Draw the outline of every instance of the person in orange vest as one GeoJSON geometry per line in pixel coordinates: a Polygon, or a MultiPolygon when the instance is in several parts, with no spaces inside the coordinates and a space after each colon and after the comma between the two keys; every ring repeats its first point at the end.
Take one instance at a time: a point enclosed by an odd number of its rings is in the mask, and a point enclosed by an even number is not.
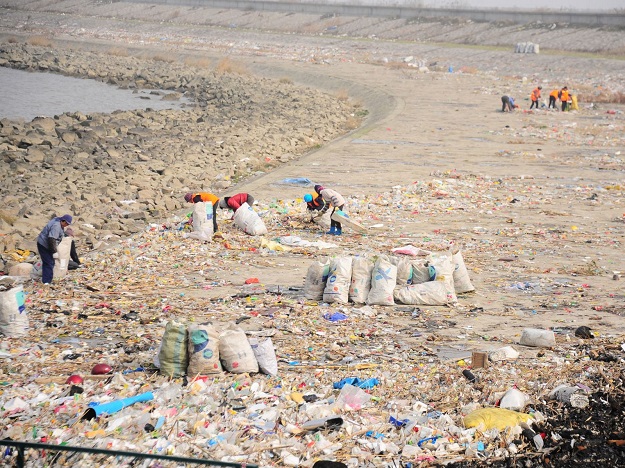
{"type": "Polygon", "coordinates": [[[530,98],[532,102],[530,108],[530,110],[535,106],[537,110],[539,107],[539,100],[541,96],[541,92],[542,88],[543,87],[539,86],[533,90],[530,95],[530,98]]]}
{"type": "Polygon", "coordinates": [[[200,202],[211,203],[213,207],[213,229],[216,234],[218,232],[217,219],[216,213],[217,209],[217,206],[219,202],[219,198],[213,194],[205,192],[201,192],[197,193],[186,193],[184,197],[185,201],[189,203],[198,203],[200,202]]]}
{"type": "Polygon", "coordinates": [[[554,89],[549,95],[549,103],[548,108],[552,108],[556,109],[556,102],[559,96],[559,91],[558,89],[554,89]]]}
{"type": "Polygon", "coordinates": [[[311,213],[311,222],[315,217],[316,213],[314,212],[323,210],[326,204],[322,196],[315,192],[311,193],[305,194],[303,198],[306,203],[307,211],[311,213]]]}
{"type": "Polygon", "coordinates": [[[560,96],[561,104],[562,105],[561,110],[564,111],[568,110],[569,93],[568,89],[565,85],[561,90],[560,92],[560,96]]]}

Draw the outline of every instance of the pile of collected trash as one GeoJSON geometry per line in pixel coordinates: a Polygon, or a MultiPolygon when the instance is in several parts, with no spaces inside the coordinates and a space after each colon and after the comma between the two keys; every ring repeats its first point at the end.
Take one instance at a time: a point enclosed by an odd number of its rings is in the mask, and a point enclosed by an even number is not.
{"type": "Polygon", "coordinates": [[[398,303],[413,305],[449,305],[457,302],[457,293],[465,293],[474,290],[460,251],[445,253],[431,253],[411,246],[393,249],[395,253],[421,258],[417,260],[394,256],[378,255],[374,262],[368,255],[344,256],[315,261],[308,269],[304,286],[306,298],[312,300],[322,300],[327,303],[338,303],[345,304],[349,301],[362,304],[388,306],[398,303]]]}

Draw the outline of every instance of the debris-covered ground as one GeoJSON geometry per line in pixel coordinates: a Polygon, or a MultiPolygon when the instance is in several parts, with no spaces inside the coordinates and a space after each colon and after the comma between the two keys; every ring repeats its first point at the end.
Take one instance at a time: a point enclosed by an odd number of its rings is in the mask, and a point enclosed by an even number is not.
{"type": "MultiPolygon", "coordinates": [[[[586,92],[597,93],[617,85],[612,62],[563,58],[552,68],[553,56],[507,58],[510,67],[501,70],[488,52],[475,53],[464,72],[435,71],[360,65],[368,50],[318,47],[323,60],[310,58],[309,38],[293,39],[287,47],[255,38],[248,42],[220,29],[218,36],[251,63],[264,54],[314,64],[291,66],[321,82],[323,75],[374,90],[361,93],[364,105],[378,120],[367,123],[366,132],[337,142],[235,188],[253,193],[269,233],[261,238],[243,235],[223,212],[219,214],[222,237],[206,243],[190,238],[184,212],[147,219],[150,225],[129,237],[104,239],[100,250],[88,251],[80,224],[76,225],[78,248],[85,264],[48,288],[26,278],[24,286],[30,329],[27,338],[3,338],[0,344],[0,438],[167,454],[252,463],[262,466],[312,466],[316,460],[336,460],[352,466],[624,466],[623,390],[625,343],[622,243],[624,238],[623,175],[624,122],[622,106],[584,102],[577,112],[527,111],[503,115],[497,112],[501,93],[529,93],[532,79],[556,86],[574,78],[586,92]],[[374,258],[410,245],[431,252],[447,252],[451,246],[460,248],[476,291],[457,295],[457,302],[443,306],[331,304],[304,298],[303,284],[310,264],[325,257],[365,255],[374,258]],[[168,321],[190,325],[210,321],[220,330],[235,323],[252,339],[272,338],[278,361],[278,375],[222,373],[171,378],[160,374],[154,364],[168,321]],[[304,222],[301,196],[312,187],[298,183],[305,177],[337,188],[348,198],[347,213],[369,228],[364,236],[345,229],[342,237],[325,236],[321,228],[304,222]],[[151,392],[153,397],[106,416],[87,417],[90,403],[105,404],[151,392]],[[547,330],[556,341],[545,348],[520,345],[526,328],[547,330]],[[471,428],[481,408],[491,409],[492,420],[471,428]],[[112,374],[90,375],[97,364],[110,365],[112,374]],[[478,367],[478,352],[490,356],[488,367],[478,367]],[[518,409],[512,417],[504,408],[518,409]]],[[[131,460],[29,451],[27,459],[31,465],[118,466],[131,460]]],[[[107,20],[91,30],[89,19],[71,18],[81,39],[120,36],[107,20]]],[[[155,36],[150,23],[133,23],[132,38],[155,36]]],[[[405,45],[380,41],[381,54],[400,48],[394,57],[407,56],[405,45]]],[[[60,23],[40,19],[51,13],[36,13],[37,34],[60,23]]],[[[17,454],[3,451],[3,465],[12,465],[17,454]]],[[[35,260],[22,250],[10,252],[20,260],[35,260]]],[[[189,37],[186,46],[210,47],[189,37]]]]}

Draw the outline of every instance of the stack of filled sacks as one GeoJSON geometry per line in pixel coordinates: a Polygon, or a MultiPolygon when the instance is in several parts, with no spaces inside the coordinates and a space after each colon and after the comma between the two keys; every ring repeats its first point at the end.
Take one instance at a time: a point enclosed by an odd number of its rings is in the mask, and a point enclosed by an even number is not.
{"type": "Polygon", "coordinates": [[[234,373],[252,373],[261,372],[271,375],[278,375],[277,359],[272,341],[268,338],[261,340],[254,338],[248,338],[243,330],[233,324],[220,332],[212,324],[195,324],[185,325],[171,320],[167,324],[158,353],[155,357],[154,364],[160,368],[161,374],[171,377],[179,377],[186,375],[193,377],[210,374],[219,373],[225,370],[234,373]]]}
{"type": "Polygon", "coordinates": [[[438,253],[424,252],[424,256],[417,258],[381,255],[374,257],[364,255],[335,257],[314,262],[308,269],[304,287],[305,295],[307,299],[332,303],[365,303],[371,305],[391,305],[398,303],[413,305],[446,305],[456,303],[458,294],[474,290],[460,250],[438,253]]]}

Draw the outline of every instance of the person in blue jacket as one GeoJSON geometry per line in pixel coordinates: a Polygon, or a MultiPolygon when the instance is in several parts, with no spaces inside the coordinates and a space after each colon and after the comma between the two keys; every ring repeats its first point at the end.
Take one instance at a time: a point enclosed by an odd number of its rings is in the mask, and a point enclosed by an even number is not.
{"type": "Polygon", "coordinates": [[[506,111],[510,112],[519,106],[515,104],[514,98],[510,96],[505,95],[501,97],[502,105],[502,112],[506,112],[506,111]]]}

